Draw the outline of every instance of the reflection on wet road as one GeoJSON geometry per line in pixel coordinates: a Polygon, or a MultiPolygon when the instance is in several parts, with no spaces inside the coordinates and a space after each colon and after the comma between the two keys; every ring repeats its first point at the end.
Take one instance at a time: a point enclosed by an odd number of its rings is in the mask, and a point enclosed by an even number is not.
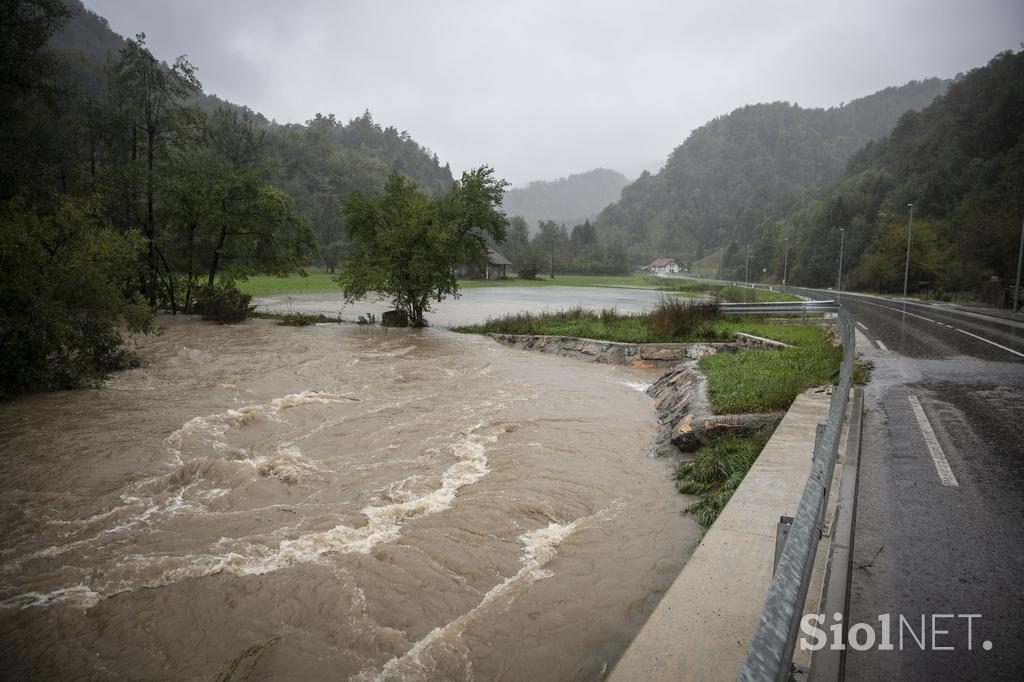
{"type": "Polygon", "coordinates": [[[922,650],[912,643],[896,651],[847,651],[846,675],[849,680],[1017,679],[1024,666],[1024,529],[1024,334],[1024,321],[997,317],[945,305],[925,305],[844,294],[841,299],[860,325],[858,348],[875,366],[866,392],[866,410],[852,577],[851,610],[846,622],[866,622],[877,628],[880,614],[902,615],[920,631],[921,615],[925,615],[930,637],[932,614],[940,615],[938,644],[954,650],[922,650]],[[968,631],[956,614],[976,614],[968,650],[968,631]]]}

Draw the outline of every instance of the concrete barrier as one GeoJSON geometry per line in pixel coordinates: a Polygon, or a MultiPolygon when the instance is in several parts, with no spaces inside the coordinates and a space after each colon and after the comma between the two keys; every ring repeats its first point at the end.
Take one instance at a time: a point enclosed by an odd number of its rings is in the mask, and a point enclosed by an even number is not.
{"type": "Polygon", "coordinates": [[[809,391],[798,396],[746,477],[608,678],[618,682],[735,679],[745,660],[772,578],[777,523],[780,516],[794,514],[810,470],[817,424],[824,422],[829,412],[829,396],[824,392],[809,391]]]}

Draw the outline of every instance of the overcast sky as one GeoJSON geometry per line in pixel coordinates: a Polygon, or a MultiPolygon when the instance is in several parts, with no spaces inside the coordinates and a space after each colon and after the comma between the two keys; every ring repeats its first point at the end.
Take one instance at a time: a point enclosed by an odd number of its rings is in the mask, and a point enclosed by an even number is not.
{"type": "Polygon", "coordinates": [[[780,100],[824,108],[914,79],[951,76],[986,63],[999,50],[1020,49],[1024,36],[1023,0],[621,0],[487,2],[483,0],[85,0],[86,6],[109,20],[112,29],[128,37],[143,31],[155,56],[168,61],[183,53],[195,64],[206,91],[247,106],[281,122],[304,122],[320,111],[346,121],[369,109],[377,122],[406,131],[458,171],[486,163],[517,186],[601,167],[613,168],[633,178],[645,169],[657,172],[667,156],[693,129],[744,104],[780,100]]]}

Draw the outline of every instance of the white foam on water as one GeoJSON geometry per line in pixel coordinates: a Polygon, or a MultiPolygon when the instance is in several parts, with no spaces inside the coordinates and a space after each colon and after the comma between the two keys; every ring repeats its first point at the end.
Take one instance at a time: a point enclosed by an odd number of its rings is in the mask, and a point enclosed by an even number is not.
{"type": "Polygon", "coordinates": [[[242,427],[261,415],[274,419],[281,411],[300,406],[316,404],[334,404],[360,400],[354,397],[319,391],[304,391],[299,393],[276,398],[267,403],[248,405],[205,416],[194,417],[164,439],[164,443],[178,465],[182,464],[182,449],[186,438],[194,436],[198,437],[215,447],[225,447],[221,440],[229,429],[242,427]]]}
{"type": "MultiPolygon", "coordinates": [[[[80,586],[96,596],[95,600],[79,599],[77,605],[88,608],[101,598],[136,589],[158,587],[188,579],[225,572],[240,576],[265,574],[299,564],[319,562],[325,555],[339,553],[368,553],[378,546],[399,539],[403,525],[411,520],[446,510],[454,504],[459,490],[480,480],[490,471],[486,455],[486,445],[495,442],[504,429],[490,434],[473,434],[478,425],[449,448],[456,459],[443,474],[437,488],[403,501],[365,507],[362,512],[368,522],[358,528],[341,524],[327,530],[278,539],[277,544],[223,538],[214,548],[214,552],[179,556],[134,554],[118,556],[115,569],[107,572],[107,584],[88,587],[80,586]]],[[[126,530],[147,522],[156,514],[173,514],[180,510],[202,511],[185,497],[189,486],[185,486],[163,504],[148,506],[138,514],[90,539],[46,549],[16,560],[18,565],[29,559],[54,556],[91,543],[105,535],[126,530]]],[[[71,601],[63,593],[78,587],[68,587],[48,594],[26,593],[0,602],[0,608],[26,608],[32,606],[46,606],[71,601]]],[[[270,534],[270,539],[294,533],[294,529],[282,528],[270,534]]],[[[143,501],[140,497],[122,496],[124,500],[143,501]]]]}
{"type": "Polygon", "coordinates": [[[642,393],[646,393],[651,384],[647,383],[628,381],[619,381],[618,383],[627,387],[642,393]]]}
{"type": "MultiPolygon", "coordinates": [[[[351,679],[359,682],[420,679],[429,679],[434,673],[429,658],[430,650],[437,646],[450,647],[452,638],[459,638],[481,611],[493,604],[500,604],[504,609],[510,606],[516,595],[515,588],[527,587],[535,582],[551,577],[554,573],[544,567],[557,555],[558,547],[584,523],[602,514],[596,514],[563,524],[553,522],[548,525],[520,535],[517,540],[524,546],[520,558],[520,569],[487,592],[476,607],[444,626],[436,628],[418,641],[403,655],[390,659],[380,670],[364,670],[351,679]]],[[[467,655],[463,655],[468,679],[472,677],[471,664],[467,655]]]]}
{"type": "Polygon", "coordinates": [[[314,561],[329,553],[368,553],[381,544],[395,541],[400,537],[402,525],[411,520],[446,510],[454,504],[458,491],[465,486],[474,484],[489,472],[485,444],[497,440],[497,435],[471,435],[452,446],[452,453],[459,459],[445,471],[438,488],[407,500],[383,505],[365,507],[362,511],[368,522],[363,526],[356,528],[341,524],[325,531],[308,533],[297,538],[282,540],[276,549],[267,551],[252,547],[245,562],[227,566],[225,570],[240,575],[263,574],[296,564],[314,561]]]}
{"type": "Polygon", "coordinates": [[[89,609],[100,601],[102,596],[84,584],[58,589],[48,593],[30,592],[19,595],[0,602],[0,609],[7,608],[16,608],[20,610],[27,608],[60,604],[76,608],[89,609]]]}
{"type": "Polygon", "coordinates": [[[326,477],[322,470],[304,456],[298,447],[292,445],[279,448],[272,455],[252,461],[252,465],[257,474],[263,477],[275,478],[291,485],[297,484],[312,478],[322,480],[326,477]]]}

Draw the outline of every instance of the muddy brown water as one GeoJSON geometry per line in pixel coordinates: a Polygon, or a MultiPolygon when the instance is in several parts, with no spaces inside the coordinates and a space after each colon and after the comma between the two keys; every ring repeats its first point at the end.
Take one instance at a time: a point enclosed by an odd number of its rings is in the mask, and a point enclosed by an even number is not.
{"type": "Polygon", "coordinates": [[[436,330],[385,330],[333,325],[293,329],[258,321],[231,327],[165,317],[163,334],[140,341],[144,367],[115,375],[103,389],[29,396],[0,406],[0,672],[5,679],[213,679],[246,649],[277,637],[255,661],[251,679],[569,680],[598,678],[612,667],[684,562],[699,534],[694,521],[680,514],[689,500],[674,492],[666,462],[649,457],[655,434],[654,410],[636,384],[653,380],[649,374],[508,349],[486,339],[436,330]]]}

